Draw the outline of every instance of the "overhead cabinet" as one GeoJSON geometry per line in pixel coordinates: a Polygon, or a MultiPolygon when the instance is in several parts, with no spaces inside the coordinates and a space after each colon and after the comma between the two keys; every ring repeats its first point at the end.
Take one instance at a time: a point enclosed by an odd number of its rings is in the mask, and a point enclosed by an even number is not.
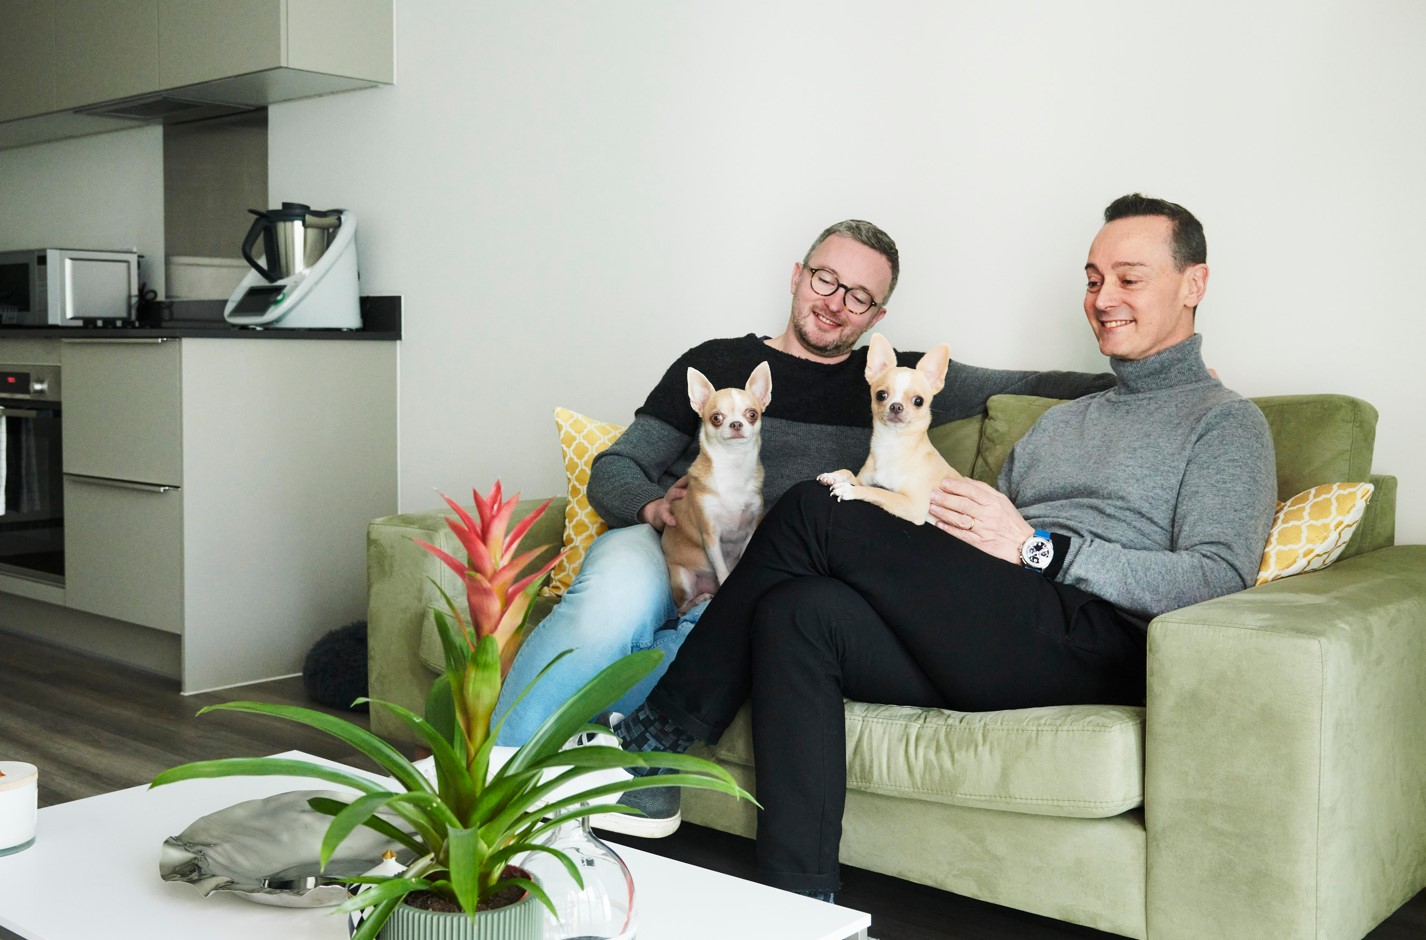
{"type": "Polygon", "coordinates": [[[0,73],[0,148],[159,122],[198,118],[226,108],[240,109],[393,83],[393,0],[0,0],[0,22],[6,23],[6,48],[15,56],[0,73]]]}

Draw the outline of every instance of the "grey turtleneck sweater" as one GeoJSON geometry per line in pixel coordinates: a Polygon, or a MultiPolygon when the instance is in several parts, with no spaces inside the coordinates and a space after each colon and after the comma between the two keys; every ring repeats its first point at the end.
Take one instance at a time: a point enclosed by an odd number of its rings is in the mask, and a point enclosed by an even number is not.
{"type": "Polygon", "coordinates": [[[1032,526],[1071,537],[1058,579],[1104,599],[1145,622],[1158,614],[1248,587],[1255,579],[1273,515],[1276,492],[1274,450],[1266,421],[1259,408],[1209,376],[1201,355],[1201,336],[1195,336],[1144,360],[1110,360],[1118,382],[1114,388],[1051,408],[1014,448],[1000,475],[999,486],[1032,526]]]}

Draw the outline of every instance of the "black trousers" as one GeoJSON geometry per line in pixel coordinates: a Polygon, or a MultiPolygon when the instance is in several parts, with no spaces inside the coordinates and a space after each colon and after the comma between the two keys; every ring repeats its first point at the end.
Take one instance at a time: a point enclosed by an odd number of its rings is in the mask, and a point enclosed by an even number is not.
{"type": "Polygon", "coordinates": [[[1145,629],[1101,599],[980,551],[929,525],[916,526],[863,502],[838,503],[822,485],[810,481],[791,488],[770,512],[649,699],[650,704],[690,733],[715,743],[745,700],[751,697],[759,813],[757,866],[764,881],[791,890],[836,890],[845,789],[844,697],[866,702],[979,711],[1078,703],[1141,704],[1145,694],[1145,629]]]}

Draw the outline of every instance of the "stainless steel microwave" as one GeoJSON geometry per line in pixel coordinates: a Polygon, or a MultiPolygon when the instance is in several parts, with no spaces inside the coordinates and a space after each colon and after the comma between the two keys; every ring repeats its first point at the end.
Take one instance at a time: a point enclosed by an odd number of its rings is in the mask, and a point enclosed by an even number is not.
{"type": "Polygon", "coordinates": [[[17,251],[0,252],[0,325],[57,326],[76,326],[88,321],[126,321],[134,319],[138,296],[138,252],[125,251],[43,248],[17,251]]]}

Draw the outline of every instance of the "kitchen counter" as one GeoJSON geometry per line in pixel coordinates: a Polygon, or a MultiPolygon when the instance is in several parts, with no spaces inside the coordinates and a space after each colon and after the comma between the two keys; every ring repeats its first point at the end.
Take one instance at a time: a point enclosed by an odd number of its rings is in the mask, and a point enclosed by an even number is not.
{"type": "Polygon", "coordinates": [[[108,339],[217,338],[290,340],[301,339],[397,341],[401,339],[401,296],[361,296],[360,302],[363,327],[359,330],[292,329],[237,326],[227,323],[222,316],[225,301],[177,301],[159,304],[159,315],[140,324],[121,326],[87,326],[72,327],[0,325],[0,336],[17,338],[108,339]]]}

